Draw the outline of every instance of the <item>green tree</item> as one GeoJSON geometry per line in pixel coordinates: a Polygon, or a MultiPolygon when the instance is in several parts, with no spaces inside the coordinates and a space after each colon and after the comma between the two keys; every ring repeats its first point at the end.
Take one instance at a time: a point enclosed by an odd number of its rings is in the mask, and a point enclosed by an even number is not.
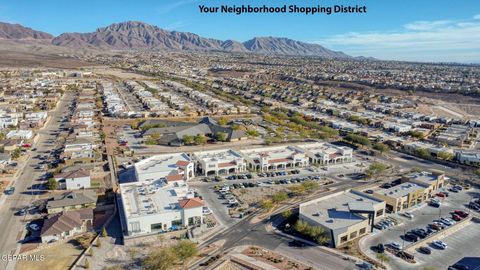
{"type": "Polygon", "coordinates": [[[248,128],[246,132],[248,136],[255,137],[261,136],[260,135],[260,133],[256,130],[252,128],[248,128]]]}
{"type": "Polygon", "coordinates": [[[183,240],[173,247],[175,253],[177,257],[183,265],[185,270],[186,268],[187,270],[188,260],[189,260],[197,255],[198,253],[197,245],[189,240],[183,240]]]}
{"type": "Polygon", "coordinates": [[[54,178],[50,178],[49,180],[48,178],[47,184],[47,188],[50,190],[56,190],[58,187],[58,183],[54,178]]]}
{"type": "Polygon", "coordinates": [[[304,193],[305,193],[306,190],[304,186],[299,184],[298,185],[294,185],[287,188],[295,195],[300,195],[304,193]]]}
{"type": "Polygon", "coordinates": [[[190,145],[194,143],[194,137],[189,135],[185,135],[182,137],[182,141],[184,145],[190,145]]]}
{"type": "Polygon", "coordinates": [[[172,269],[179,259],[177,257],[172,248],[166,248],[150,252],[142,262],[142,265],[145,270],[165,270],[172,269]]]}
{"type": "Polygon", "coordinates": [[[365,172],[365,173],[367,176],[367,177],[376,179],[379,176],[384,172],[387,170],[387,166],[385,164],[377,162],[375,162],[371,164],[370,165],[365,172]]]}
{"type": "Polygon", "coordinates": [[[279,203],[284,201],[288,199],[288,194],[286,192],[282,191],[281,191],[279,192],[278,192],[272,195],[272,201],[275,203],[279,203]]]}
{"type": "Polygon", "coordinates": [[[291,210],[292,209],[288,209],[281,213],[282,217],[286,218],[286,219],[290,218],[293,214],[291,210]]]}
{"type": "Polygon", "coordinates": [[[101,234],[102,237],[106,237],[107,235],[107,231],[105,227],[103,227],[101,234]]]}
{"type": "Polygon", "coordinates": [[[261,202],[261,208],[268,211],[268,210],[272,209],[274,205],[273,201],[269,199],[266,199],[261,202]]]}
{"type": "Polygon", "coordinates": [[[104,141],[106,137],[105,133],[102,131],[100,133],[100,137],[101,141],[104,141]]]}
{"type": "Polygon", "coordinates": [[[348,118],[351,121],[359,123],[363,125],[365,125],[369,124],[369,120],[355,115],[353,115],[348,118]]]}
{"type": "Polygon", "coordinates": [[[425,136],[423,132],[417,131],[409,131],[408,134],[413,137],[419,139],[424,139],[425,136]]]}
{"type": "Polygon", "coordinates": [[[317,243],[321,245],[325,245],[329,243],[330,242],[330,238],[324,233],[320,235],[319,235],[314,238],[317,243]]]}
{"type": "Polygon", "coordinates": [[[228,119],[225,117],[220,117],[217,122],[218,124],[223,126],[228,124],[228,119]]]}
{"type": "Polygon", "coordinates": [[[317,182],[310,180],[308,181],[302,182],[301,184],[307,192],[313,192],[319,189],[320,187],[320,186],[317,182]]]}
{"type": "Polygon", "coordinates": [[[218,142],[219,141],[223,142],[227,140],[227,135],[228,137],[227,133],[222,132],[218,132],[215,134],[215,138],[218,142]]]}
{"type": "Polygon", "coordinates": [[[89,259],[85,259],[84,266],[85,269],[90,269],[90,264],[88,260],[89,259]]]}
{"type": "Polygon", "coordinates": [[[371,146],[371,142],[370,141],[367,137],[360,135],[352,133],[349,133],[346,137],[345,135],[345,140],[349,141],[353,143],[360,144],[366,146],[371,146]]]}
{"type": "Polygon", "coordinates": [[[389,261],[390,258],[384,253],[378,253],[376,256],[376,257],[381,263],[385,263],[389,261]]]}
{"type": "Polygon", "coordinates": [[[420,149],[416,149],[415,152],[418,156],[422,157],[427,158],[431,157],[431,155],[429,151],[427,150],[429,149],[423,148],[418,148],[420,149]]]}
{"type": "Polygon", "coordinates": [[[16,148],[12,153],[11,156],[14,160],[15,159],[19,158],[21,153],[21,149],[20,148],[16,148]]]}
{"type": "Polygon", "coordinates": [[[374,149],[380,152],[381,153],[385,153],[389,151],[391,149],[388,146],[388,145],[381,143],[376,143],[373,145],[373,149],[374,149]]]}
{"type": "Polygon", "coordinates": [[[438,158],[444,160],[452,160],[454,156],[453,154],[445,151],[442,151],[437,154],[437,156],[438,158]]]}
{"type": "Polygon", "coordinates": [[[308,230],[309,224],[307,222],[300,220],[298,220],[294,225],[293,229],[301,234],[303,234],[308,230]]]}
{"type": "Polygon", "coordinates": [[[207,138],[202,134],[198,134],[194,137],[194,141],[196,145],[203,145],[207,143],[207,138]]]}

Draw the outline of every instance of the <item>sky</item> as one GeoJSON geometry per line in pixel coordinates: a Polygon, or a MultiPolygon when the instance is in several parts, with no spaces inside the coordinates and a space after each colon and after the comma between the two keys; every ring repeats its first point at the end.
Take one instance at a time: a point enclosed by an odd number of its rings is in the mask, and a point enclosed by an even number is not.
{"type": "Polygon", "coordinates": [[[1,0],[0,5],[0,21],[20,24],[56,35],[66,32],[90,32],[112,23],[132,20],[141,21],[170,30],[191,32],[210,38],[244,41],[256,36],[271,36],[286,37],[305,42],[316,43],[331,49],[342,51],[353,56],[367,56],[388,60],[399,60],[433,62],[451,62],[480,63],[480,0],[292,0],[177,0],[86,0],[78,1],[52,0],[1,0]],[[363,5],[367,6],[367,14],[304,15],[300,14],[201,14],[198,6],[241,5],[240,4],[281,6],[285,4],[301,6],[363,5]]]}

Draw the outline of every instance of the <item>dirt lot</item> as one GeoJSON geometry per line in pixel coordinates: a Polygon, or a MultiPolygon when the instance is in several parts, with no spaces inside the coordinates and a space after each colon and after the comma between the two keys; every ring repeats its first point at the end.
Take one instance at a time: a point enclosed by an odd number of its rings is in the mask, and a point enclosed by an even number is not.
{"type": "Polygon", "coordinates": [[[75,245],[71,243],[64,243],[56,246],[44,249],[32,254],[38,256],[44,256],[45,260],[43,261],[19,261],[16,265],[16,269],[19,270],[27,269],[30,270],[43,270],[47,269],[52,270],[63,270],[68,268],[81,253],[82,249],[79,245],[75,245]]]}
{"type": "Polygon", "coordinates": [[[280,191],[288,191],[287,187],[291,185],[274,185],[266,187],[255,187],[246,189],[246,188],[235,189],[231,191],[239,201],[246,206],[254,206],[259,202],[280,191]]]}
{"type": "Polygon", "coordinates": [[[246,249],[241,253],[243,254],[256,259],[257,260],[266,263],[275,267],[282,270],[293,269],[311,269],[311,268],[299,262],[293,260],[289,258],[285,257],[266,249],[255,247],[250,247],[246,249]]]}

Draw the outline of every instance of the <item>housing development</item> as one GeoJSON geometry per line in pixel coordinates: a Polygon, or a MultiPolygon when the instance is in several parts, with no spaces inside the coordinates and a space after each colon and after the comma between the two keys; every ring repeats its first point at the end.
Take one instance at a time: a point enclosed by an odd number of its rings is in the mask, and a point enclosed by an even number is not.
{"type": "MultiPolygon", "coordinates": [[[[35,61],[22,54],[8,65],[0,60],[0,269],[106,269],[253,269],[277,270],[298,269],[480,269],[480,69],[478,65],[389,61],[350,56],[310,44],[279,38],[258,38],[255,46],[244,43],[206,39],[190,33],[171,32],[140,22],[123,22],[87,34],[67,33],[55,38],[45,37],[37,49],[54,48],[60,50],[35,61]],[[162,48],[175,42],[182,43],[182,49],[162,48]],[[159,46],[160,35],[169,42],[159,46]],[[294,45],[277,52],[279,46],[294,45]],[[82,49],[74,47],[89,41],[82,49]],[[128,41],[128,47],[115,47],[128,41]]],[[[30,33],[19,25],[3,24],[0,33],[30,33]]],[[[9,41],[20,44],[20,40],[8,36],[9,41]]],[[[43,37],[37,32],[31,39],[43,37]]]]}

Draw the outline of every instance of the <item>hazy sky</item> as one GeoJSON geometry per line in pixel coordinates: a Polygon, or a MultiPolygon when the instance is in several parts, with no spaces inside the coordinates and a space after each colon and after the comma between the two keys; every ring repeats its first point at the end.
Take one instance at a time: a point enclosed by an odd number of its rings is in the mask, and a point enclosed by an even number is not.
{"type": "Polygon", "coordinates": [[[244,41],[255,36],[275,36],[286,37],[306,42],[314,42],[334,50],[340,50],[352,55],[371,56],[384,59],[435,61],[480,62],[480,0],[327,0],[323,1],[307,0],[242,0],[181,0],[177,1],[165,0],[90,0],[75,1],[54,0],[1,0],[0,5],[0,21],[20,24],[57,35],[63,32],[89,32],[112,23],[130,20],[138,20],[171,30],[193,32],[206,37],[244,41]],[[227,4],[275,5],[322,6],[357,4],[367,6],[368,14],[334,14],[330,15],[270,14],[241,15],[227,14],[201,14],[197,5],[218,6],[227,4]]]}

